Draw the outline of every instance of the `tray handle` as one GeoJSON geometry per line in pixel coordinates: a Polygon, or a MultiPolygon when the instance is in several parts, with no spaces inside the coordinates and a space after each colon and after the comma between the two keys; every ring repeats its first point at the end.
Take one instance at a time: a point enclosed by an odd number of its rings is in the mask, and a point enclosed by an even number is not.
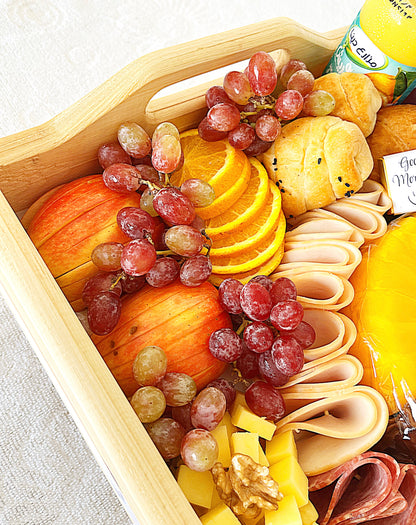
{"type": "Polygon", "coordinates": [[[206,89],[206,84],[164,97],[152,99],[161,89],[182,81],[246,59],[259,50],[271,51],[283,47],[289,48],[293,56],[304,60],[315,74],[320,73],[344,33],[345,29],[333,31],[323,35],[306,28],[287,18],[276,18],[150,53],[134,61],[73,105],[44,124],[0,140],[0,188],[15,211],[22,211],[41,195],[53,187],[81,176],[99,171],[96,155],[98,147],[104,142],[115,140],[117,127],[122,121],[133,120],[140,123],[150,134],[159,121],[170,119],[182,130],[196,125],[203,116],[204,110],[203,95],[206,89]]]}

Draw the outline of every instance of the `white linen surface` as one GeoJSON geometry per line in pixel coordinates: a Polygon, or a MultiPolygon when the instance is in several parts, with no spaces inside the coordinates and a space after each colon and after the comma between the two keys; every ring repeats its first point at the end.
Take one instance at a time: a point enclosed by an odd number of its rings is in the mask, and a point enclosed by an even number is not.
{"type": "MultiPolygon", "coordinates": [[[[304,25],[321,32],[349,25],[361,6],[363,0],[298,0],[285,2],[281,0],[211,0],[207,1],[165,0],[0,0],[0,136],[5,136],[42,123],[54,116],[139,56],[167,46],[279,16],[289,17],[304,25]]],[[[0,525],[128,525],[130,520],[95,460],[33,351],[4,298],[0,293],[0,525]]]]}

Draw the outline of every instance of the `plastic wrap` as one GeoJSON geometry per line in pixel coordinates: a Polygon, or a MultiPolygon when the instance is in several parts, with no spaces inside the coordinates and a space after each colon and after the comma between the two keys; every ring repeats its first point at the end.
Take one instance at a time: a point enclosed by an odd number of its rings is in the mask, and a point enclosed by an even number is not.
{"type": "Polygon", "coordinates": [[[401,461],[416,463],[416,290],[416,273],[415,269],[416,251],[416,214],[405,214],[390,222],[384,235],[361,248],[363,255],[362,261],[350,279],[355,291],[355,296],[352,302],[344,311],[356,325],[358,334],[350,353],[360,360],[364,368],[362,383],[378,390],[387,401],[390,414],[390,421],[387,431],[377,448],[388,452],[401,461]]]}

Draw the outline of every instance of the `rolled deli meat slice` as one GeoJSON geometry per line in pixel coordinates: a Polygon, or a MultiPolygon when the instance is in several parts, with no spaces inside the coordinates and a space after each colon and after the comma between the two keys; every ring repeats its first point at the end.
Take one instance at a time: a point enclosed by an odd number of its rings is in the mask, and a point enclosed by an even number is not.
{"type": "Polygon", "coordinates": [[[320,241],[309,241],[301,243],[285,243],[285,252],[277,271],[272,275],[277,277],[282,276],[283,272],[289,272],[293,275],[314,271],[327,271],[339,275],[348,279],[361,261],[362,257],[360,250],[355,246],[347,241],[335,240],[324,240],[320,241]]]}
{"type": "Polygon", "coordinates": [[[301,222],[294,228],[286,232],[285,239],[288,242],[303,242],[311,240],[327,240],[327,239],[348,241],[359,248],[364,242],[364,237],[353,225],[349,224],[345,221],[337,219],[314,218],[301,222]]]}
{"type": "Polygon", "coordinates": [[[371,448],[384,434],[388,421],[388,409],[384,398],[375,390],[370,387],[360,385],[345,389],[322,399],[322,393],[316,393],[317,400],[312,399],[314,394],[301,392],[283,394],[288,414],[276,423],[276,430],[279,434],[288,430],[294,430],[298,453],[299,463],[307,476],[314,476],[328,471],[340,465],[371,448]]]}
{"type": "Polygon", "coordinates": [[[353,356],[347,354],[338,357],[329,361],[323,362],[315,366],[302,371],[298,374],[292,376],[284,386],[279,388],[281,394],[296,394],[311,395],[316,399],[320,397],[325,397],[336,394],[343,390],[351,388],[360,382],[363,374],[363,368],[360,361],[353,356]]]}
{"type": "MultiPolygon", "coordinates": [[[[304,309],[312,308],[338,311],[349,305],[352,301],[354,297],[354,289],[351,283],[344,277],[330,272],[318,271],[312,271],[305,273],[294,273],[293,275],[289,269],[286,273],[279,274],[280,277],[285,276],[290,278],[296,286],[298,294],[297,299],[302,305],[304,309]]],[[[272,280],[276,277],[271,276],[272,280]]]]}
{"type": "Polygon", "coordinates": [[[369,522],[375,525],[411,525],[415,523],[416,497],[416,465],[401,465],[390,455],[369,451],[358,455],[345,463],[325,473],[309,478],[309,496],[319,514],[319,525],[350,525],[369,522]]]}

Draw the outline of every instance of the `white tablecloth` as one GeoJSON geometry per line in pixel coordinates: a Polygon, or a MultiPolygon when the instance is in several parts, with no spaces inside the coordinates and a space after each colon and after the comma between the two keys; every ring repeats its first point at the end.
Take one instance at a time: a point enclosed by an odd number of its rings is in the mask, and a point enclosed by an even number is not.
{"type": "MultiPolygon", "coordinates": [[[[321,32],[348,25],[360,8],[363,0],[300,0],[296,1],[264,0],[260,2],[244,0],[128,0],[122,1],[100,0],[0,0],[0,136],[5,136],[42,123],[70,105],[136,58],[148,52],[189,40],[279,16],[286,16],[321,32]]],[[[73,421],[54,389],[3,297],[0,292],[0,525],[128,525],[130,520],[85,443],[73,421]]]]}

